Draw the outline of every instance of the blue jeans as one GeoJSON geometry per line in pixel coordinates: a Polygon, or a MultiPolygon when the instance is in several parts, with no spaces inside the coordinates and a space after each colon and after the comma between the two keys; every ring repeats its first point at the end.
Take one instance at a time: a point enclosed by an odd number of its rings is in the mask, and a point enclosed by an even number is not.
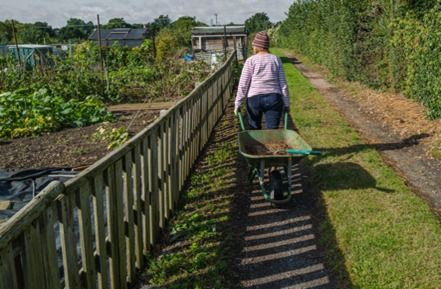
{"type": "Polygon", "coordinates": [[[248,119],[249,125],[251,129],[261,129],[262,115],[265,114],[265,120],[267,129],[278,129],[283,110],[283,102],[281,94],[263,94],[250,97],[247,100],[247,109],[248,119]]]}

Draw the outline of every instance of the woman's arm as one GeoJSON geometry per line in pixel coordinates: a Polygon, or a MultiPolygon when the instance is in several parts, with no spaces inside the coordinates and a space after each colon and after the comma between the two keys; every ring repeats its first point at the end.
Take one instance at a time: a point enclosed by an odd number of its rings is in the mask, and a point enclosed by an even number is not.
{"type": "Polygon", "coordinates": [[[279,83],[283,98],[284,105],[287,109],[290,105],[290,103],[289,92],[288,87],[285,75],[283,68],[283,65],[281,60],[278,56],[279,67],[278,65],[278,75],[279,83]]]}
{"type": "Polygon", "coordinates": [[[239,82],[237,93],[235,101],[235,110],[233,111],[237,112],[240,106],[243,101],[243,99],[247,97],[248,91],[250,86],[252,75],[252,67],[250,59],[247,59],[242,70],[241,75],[239,82]]]}

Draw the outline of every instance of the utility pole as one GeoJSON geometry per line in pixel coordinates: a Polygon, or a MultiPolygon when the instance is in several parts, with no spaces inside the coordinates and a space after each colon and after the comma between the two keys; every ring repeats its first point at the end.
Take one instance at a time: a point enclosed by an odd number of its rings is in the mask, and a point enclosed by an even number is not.
{"type": "Polygon", "coordinates": [[[215,18],[215,26],[219,25],[218,24],[218,14],[216,13],[214,14],[215,18]]]}

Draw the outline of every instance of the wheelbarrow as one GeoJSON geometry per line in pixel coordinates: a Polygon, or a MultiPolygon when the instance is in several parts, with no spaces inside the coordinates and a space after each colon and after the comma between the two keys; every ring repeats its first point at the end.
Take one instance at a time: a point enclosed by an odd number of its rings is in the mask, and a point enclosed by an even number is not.
{"type": "Polygon", "coordinates": [[[294,130],[288,130],[288,113],[284,114],[284,129],[260,130],[246,130],[241,113],[239,111],[238,115],[240,123],[241,131],[238,136],[240,154],[244,156],[250,168],[249,180],[250,182],[255,178],[257,178],[265,200],[277,205],[284,204],[290,202],[292,198],[291,187],[292,189],[292,166],[308,155],[320,155],[321,151],[314,151],[294,130]],[[265,184],[265,169],[269,169],[269,184],[265,184]],[[282,166],[283,170],[279,170],[282,166]]]}

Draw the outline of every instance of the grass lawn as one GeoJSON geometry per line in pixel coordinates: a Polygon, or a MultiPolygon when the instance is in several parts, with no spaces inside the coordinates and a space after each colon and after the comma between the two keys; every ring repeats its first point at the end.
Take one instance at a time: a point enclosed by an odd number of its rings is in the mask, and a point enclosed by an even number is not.
{"type": "MultiPolygon", "coordinates": [[[[340,282],[349,288],[395,288],[400,289],[441,288],[441,226],[439,220],[424,201],[418,197],[405,185],[404,180],[383,162],[379,154],[371,145],[367,144],[339,113],[316,91],[287,58],[282,58],[289,85],[291,96],[291,115],[305,140],[312,146],[325,152],[323,156],[310,158],[306,165],[311,171],[310,184],[319,194],[328,214],[321,226],[321,242],[326,251],[327,261],[330,269],[337,268],[345,268],[350,280],[340,282]],[[338,245],[326,247],[331,243],[338,245]]],[[[274,49],[273,53],[283,56],[282,50],[274,49]]],[[[335,275],[339,276],[340,272],[336,269],[335,275]]]]}

